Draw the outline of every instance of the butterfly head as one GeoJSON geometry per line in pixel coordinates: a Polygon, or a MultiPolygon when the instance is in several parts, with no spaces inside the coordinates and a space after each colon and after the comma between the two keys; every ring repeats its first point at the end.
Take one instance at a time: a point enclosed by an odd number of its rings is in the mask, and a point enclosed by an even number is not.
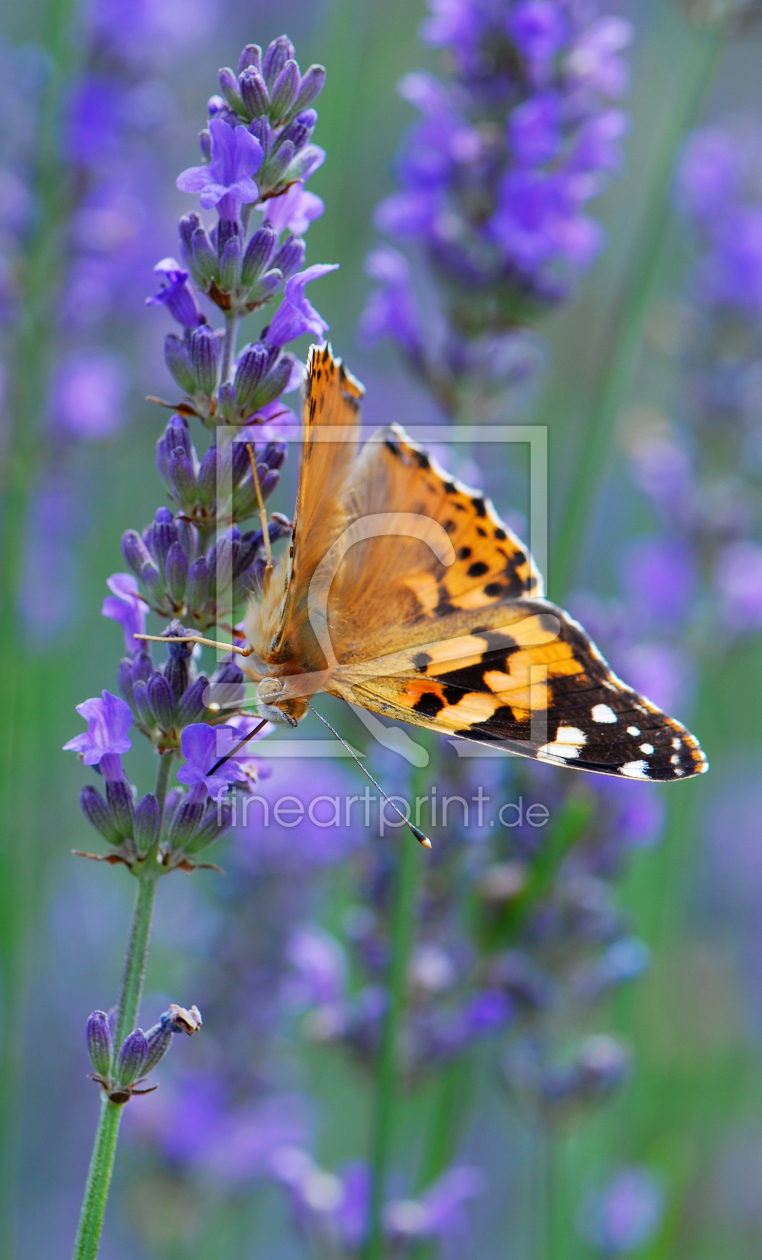
{"type": "Polygon", "coordinates": [[[302,695],[293,694],[294,688],[289,686],[289,678],[266,676],[257,685],[258,708],[262,716],[277,724],[295,727],[308,710],[308,700],[302,695]]]}

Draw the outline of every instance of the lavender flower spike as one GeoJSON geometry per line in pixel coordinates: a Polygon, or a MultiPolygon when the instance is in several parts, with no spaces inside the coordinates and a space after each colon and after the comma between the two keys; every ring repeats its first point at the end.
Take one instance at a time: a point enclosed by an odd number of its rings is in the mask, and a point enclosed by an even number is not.
{"type": "Polygon", "coordinates": [[[107,585],[113,594],[105,598],[102,607],[102,615],[113,619],[121,624],[124,632],[126,652],[131,656],[142,649],[142,643],[135,640],[134,635],[144,633],[148,608],[140,594],[137,580],[132,574],[115,574],[107,579],[107,585]]]}
{"type": "Polygon", "coordinates": [[[79,714],[88,721],[88,731],[73,738],[63,746],[64,750],[70,750],[81,754],[86,765],[99,765],[107,780],[117,781],[122,779],[121,755],[131,749],[131,740],[127,734],[132,724],[132,713],[126,702],[104,689],[101,699],[92,697],[76,707],[79,714]]]}
{"type": "Polygon", "coordinates": [[[205,322],[205,317],[199,307],[194,294],[188,283],[189,275],[174,258],[169,257],[160,261],[154,269],[164,282],[158,293],[146,299],[146,305],[165,305],[171,314],[183,327],[192,329],[205,322]]]}
{"type": "MultiPolygon", "coordinates": [[[[233,757],[214,773],[210,773],[215,765],[233,745],[230,741],[232,729],[224,726],[214,728],[202,723],[187,726],[181,735],[181,748],[187,762],[177,772],[178,781],[190,787],[191,803],[202,802],[208,795],[215,799],[225,792],[230,782],[245,782],[247,778],[246,772],[233,757]]],[[[240,732],[232,730],[236,743],[241,739],[240,732]]]]}
{"type": "Polygon", "coordinates": [[[263,151],[259,141],[242,126],[233,128],[220,119],[212,119],[209,123],[211,138],[211,161],[209,166],[188,168],[178,176],[176,184],[181,191],[200,194],[200,201],[203,209],[217,208],[221,219],[237,220],[240,205],[255,203],[259,195],[258,187],[252,178],[263,162],[263,151]]]}
{"type": "Polygon", "coordinates": [[[306,284],[337,269],[339,264],[316,264],[294,276],[287,282],[284,292],[284,299],[267,331],[265,339],[269,345],[280,347],[307,332],[322,339],[329,326],[305,297],[304,291],[306,284]]]}

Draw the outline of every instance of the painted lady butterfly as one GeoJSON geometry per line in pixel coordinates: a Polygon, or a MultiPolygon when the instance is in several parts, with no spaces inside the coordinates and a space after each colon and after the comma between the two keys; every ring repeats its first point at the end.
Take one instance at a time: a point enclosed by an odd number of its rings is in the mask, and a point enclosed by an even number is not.
{"type": "Polygon", "coordinates": [[[252,653],[244,668],[257,685],[261,712],[276,720],[296,722],[306,713],[310,695],[322,690],[383,716],[505,749],[546,762],[637,779],[672,780],[705,772],[708,763],[693,735],[617,678],[579,624],[543,598],[542,579],[522,543],[497,516],[490,502],[452,479],[395,424],[358,450],[359,403],[363,390],[327,348],[313,347],[310,355],[305,411],[305,444],[289,560],[284,580],[270,582],[263,594],[252,597],[243,627],[252,653]]]}
{"type": "Polygon", "coordinates": [[[543,581],[525,547],[496,514],[490,501],[451,478],[394,423],[359,449],[359,402],[364,390],[326,347],[311,349],[305,405],[305,441],[290,554],[286,567],[267,574],[263,591],[251,597],[243,625],[249,647],[232,649],[247,658],[243,667],[257,687],[258,709],[268,719],[295,725],[308,712],[310,698],[321,690],[376,714],[550,763],[639,780],[673,780],[703,773],[709,765],[694,735],[618,679],[580,625],[543,597],[543,581]]]}

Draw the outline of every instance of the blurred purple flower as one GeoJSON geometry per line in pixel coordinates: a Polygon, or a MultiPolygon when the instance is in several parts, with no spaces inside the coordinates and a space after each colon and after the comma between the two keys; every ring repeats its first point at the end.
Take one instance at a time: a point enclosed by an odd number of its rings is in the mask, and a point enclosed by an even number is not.
{"type": "Polygon", "coordinates": [[[114,594],[105,598],[102,607],[102,615],[113,619],[121,624],[124,634],[126,651],[131,656],[144,648],[142,642],[134,640],[134,635],[144,633],[148,609],[144,600],[140,597],[137,579],[132,574],[115,574],[107,579],[107,585],[114,594]]]}
{"type": "Polygon", "coordinates": [[[99,765],[106,779],[122,779],[121,755],[131,749],[131,740],[128,735],[133,719],[130,707],[120,698],[104,689],[101,698],[89,699],[76,707],[76,711],[88,721],[88,731],[75,737],[66,743],[62,748],[80,753],[85,765],[99,765]]]}
{"type": "Polygon", "coordinates": [[[61,425],[72,437],[91,440],[109,437],[120,429],[124,420],[124,406],[128,388],[128,378],[122,363],[108,352],[101,350],[85,350],[72,353],[58,367],[54,375],[51,391],[51,408],[55,424],[61,425]]]}
{"type": "Polygon", "coordinates": [[[562,7],[553,0],[519,0],[508,14],[506,20],[507,30],[519,50],[527,59],[533,79],[539,87],[547,77],[546,72],[553,59],[568,40],[570,32],[568,19],[562,7]]]}
{"type": "Polygon", "coordinates": [[[639,1248],[652,1238],[659,1225],[663,1208],[663,1195],[657,1180],[644,1168],[633,1167],[621,1170],[602,1193],[589,1196],[583,1206],[580,1218],[581,1233],[605,1256],[621,1255],[639,1248]]]}
{"type": "Polygon", "coordinates": [[[383,1210],[383,1221],[386,1232],[398,1242],[431,1239],[437,1239],[442,1247],[442,1254],[453,1259],[466,1254],[469,1240],[469,1224],[465,1204],[484,1193],[484,1177],[480,1169],[467,1166],[456,1166],[449,1169],[419,1199],[400,1199],[389,1202],[383,1210]]]}
{"type": "Polygon", "coordinates": [[[286,230],[300,237],[307,231],[311,222],[322,216],[325,208],[323,200],[313,193],[304,190],[304,181],[296,181],[287,191],[278,197],[270,198],[264,204],[263,222],[269,222],[275,231],[279,234],[286,230]]]}
{"type": "Polygon", "coordinates": [[[634,39],[634,29],[631,23],[623,17],[610,15],[595,19],[575,42],[566,59],[566,67],[578,84],[583,85],[609,98],[617,99],[627,92],[629,85],[629,67],[620,54],[634,39]]]}
{"type": "Polygon", "coordinates": [[[372,292],[361,318],[360,333],[367,343],[372,346],[380,337],[387,336],[398,343],[413,356],[420,354],[422,340],[419,314],[411,284],[410,267],[405,256],[389,246],[382,246],[368,253],[365,264],[365,272],[381,286],[372,292]]]}
{"type": "Polygon", "coordinates": [[[739,540],[722,549],[718,554],[715,581],[724,604],[724,615],[729,626],[736,631],[747,632],[762,628],[762,546],[750,540],[739,540]]]}
{"type": "Polygon", "coordinates": [[[192,329],[205,322],[205,318],[199,308],[194,293],[188,283],[189,273],[181,268],[174,258],[169,257],[162,260],[153,269],[162,279],[164,283],[157,294],[146,299],[147,305],[165,305],[173,317],[184,327],[192,329]]]}
{"type": "Polygon", "coordinates": [[[228,755],[231,749],[241,738],[241,733],[234,728],[224,726],[212,727],[203,723],[196,723],[186,727],[181,734],[181,750],[187,762],[177,770],[177,781],[191,788],[191,796],[195,801],[204,800],[207,794],[215,801],[224,795],[229,785],[235,782],[247,782],[246,772],[234,757],[229,758],[217,771],[211,773],[217,762],[228,755]]]}
{"type": "Polygon", "coordinates": [[[308,283],[338,269],[339,265],[316,264],[290,278],[285,285],[284,298],[265,334],[265,339],[269,345],[280,347],[308,332],[322,340],[329,326],[306,298],[304,291],[308,283]]]}
{"type": "Polygon", "coordinates": [[[122,89],[113,79],[94,75],[87,75],[75,85],[69,97],[66,133],[66,145],[70,160],[80,165],[95,166],[103,162],[104,156],[112,154],[117,150],[121,139],[122,123],[121,113],[122,89]]]}
{"type": "Polygon", "coordinates": [[[347,962],[344,953],[336,940],[327,933],[313,927],[300,926],[291,935],[286,952],[293,969],[293,976],[289,981],[287,990],[290,1001],[305,1007],[335,1003],[343,998],[346,980],[347,962]]]}
{"type": "Polygon", "coordinates": [[[255,203],[259,195],[258,188],[252,177],[259,169],[263,160],[263,150],[258,140],[243,126],[232,127],[220,119],[212,119],[209,123],[211,138],[211,163],[207,166],[188,168],[179,175],[176,182],[179,190],[189,193],[199,193],[202,209],[212,209],[217,207],[220,219],[237,220],[241,204],[255,203]]]}
{"type": "Polygon", "coordinates": [[[625,549],[622,563],[621,576],[623,589],[633,601],[636,609],[646,620],[661,625],[680,622],[686,617],[697,586],[698,577],[695,560],[686,539],[674,536],[668,537],[652,536],[632,540],[625,549]]]}

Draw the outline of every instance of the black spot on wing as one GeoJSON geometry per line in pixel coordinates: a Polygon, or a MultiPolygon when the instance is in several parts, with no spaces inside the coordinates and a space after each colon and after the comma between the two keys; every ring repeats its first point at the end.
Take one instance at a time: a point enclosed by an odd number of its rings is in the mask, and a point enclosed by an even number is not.
{"type": "Polygon", "coordinates": [[[413,707],[415,712],[431,719],[435,718],[445,706],[445,701],[438,695],[433,692],[428,692],[422,694],[413,707]]]}

